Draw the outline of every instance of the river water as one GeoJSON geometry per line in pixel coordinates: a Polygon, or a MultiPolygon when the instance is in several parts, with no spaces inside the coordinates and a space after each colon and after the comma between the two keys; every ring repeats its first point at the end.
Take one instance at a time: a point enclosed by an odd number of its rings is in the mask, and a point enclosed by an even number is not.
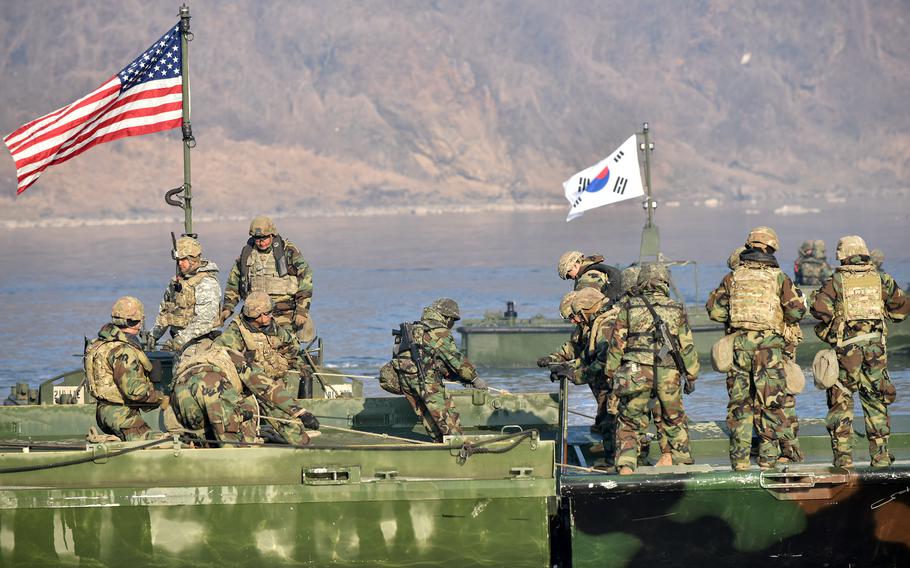
{"type": "MultiPolygon", "coordinates": [[[[312,313],[326,347],[326,361],[353,374],[374,375],[390,355],[391,331],[399,322],[417,319],[425,305],[441,295],[458,299],[465,317],[481,317],[486,310],[501,310],[507,300],[515,301],[521,318],[540,313],[555,318],[558,301],[569,286],[555,275],[556,259],[568,249],[603,253],[609,262],[623,264],[636,260],[642,222],[641,209],[633,203],[590,212],[577,221],[565,223],[564,210],[338,217],[300,216],[277,219],[280,232],[300,247],[314,271],[315,289],[312,313]]],[[[80,366],[83,335],[92,337],[107,320],[112,302],[123,294],[135,295],[143,301],[151,322],[172,269],[169,231],[182,229],[175,223],[0,230],[0,390],[22,380],[34,385],[65,370],[80,366]]],[[[798,245],[805,239],[824,238],[832,255],[838,237],[855,232],[887,254],[886,268],[904,287],[910,278],[910,256],[907,252],[908,203],[895,204],[856,203],[831,206],[826,214],[785,216],[734,209],[679,207],[658,210],[664,252],[671,258],[698,261],[697,280],[691,267],[673,271],[678,284],[689,301],[702,301],[726,271],[726,258],[753,225],[766,224],[776,227],[784,247],[779,256],[782,267],[791,267],[798,245]]],[[[199,222],[196,227],[207,257],[222,267],[221,285],[246,239],[247,221],[199,222]]],[[[699,380],[697,392],[684,400],[690,415],[695,420],[724,419],[726,396],[721,375],[706,371],[699,380]]],[[[543,370],[508,371],[482,370],[491,385],[513,391],[555,391],[543,370]]],[[[910,413],[910,370],[891,368],[899,395],[892,411],[910,413]]],[[[824,395],[810,386],[797,402],[800,416],[825,416],[824,395]]],[[[587,387],[573,387],[572,404],[579,411],[592,414],[595,408],[587,387]]],[[[385,396],[374,381],[365,381],[368,396],[385,396]]]]}

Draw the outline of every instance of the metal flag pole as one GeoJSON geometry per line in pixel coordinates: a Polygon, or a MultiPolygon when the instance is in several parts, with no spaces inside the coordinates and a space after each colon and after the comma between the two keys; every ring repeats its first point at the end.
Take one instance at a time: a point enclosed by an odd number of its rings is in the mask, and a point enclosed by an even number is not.
{"type": "Polygon", "coordinates": [[[196,142],[192,132],[188,42],[193,40],[194,36],[190,29],[190,10],[184,3],[179,10],[180,23],[179,28],[181,35],[181,56],[182,132],[184,180],[182,186],[168,191],[165,195],[165,200],[167,204],[184,209],[184,235],[197,237],[193,231],[192,208],[191,159],[190,150],[196,146],[196,142]]]}
{"type": "Polygon", "coordinates": [[[642,126],[642,132],[638,133],[643,139],[639,143],[639,150],[643,152],[645,157],[645,175],[646,197],[643,206],[647,213],[647,220],[642,232],[639,261],[640,264],[647,259],[652,259],[660,262],[660,239],[658,227],[653,223],[653,214],[656,204],[652,196],[650,161],[651,154],[655,145],[649,141],[649,125],[646,121],[642,126]]]}

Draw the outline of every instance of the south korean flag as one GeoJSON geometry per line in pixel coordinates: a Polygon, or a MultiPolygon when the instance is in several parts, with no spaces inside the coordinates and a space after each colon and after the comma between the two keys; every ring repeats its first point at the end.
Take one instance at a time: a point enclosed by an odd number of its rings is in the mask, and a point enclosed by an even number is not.
{"type": "Polygon", "coordinates": [[[601,162],[574,175],[563,183],[565,195],[571,206],[566,222],[581,216],[583,212],[591,209],[644,195],[638,159],[636,135],[632,135],[615,151],[601,162]]]}

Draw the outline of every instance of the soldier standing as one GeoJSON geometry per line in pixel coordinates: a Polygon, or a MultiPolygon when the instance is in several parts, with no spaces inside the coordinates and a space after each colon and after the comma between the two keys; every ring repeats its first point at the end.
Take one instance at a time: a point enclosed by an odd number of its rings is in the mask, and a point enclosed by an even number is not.
{"type": "Polygon", "coordinates": [[[279,325],[290,326],[300,342],[309,343],[315,338],[315,327],[309,315],[313,286],[311,270],[297,247],[280,236],[275,225],[269,217],[259,216],[252,220],[249,230],[250,237],[233,266],[226,285],[221,316],[222,321],[230,317],[240,300],[246,298],[250,292],[260,291],[270,295],[274,308],[273,316],[279,325]]]}
{"type": "Polygon", "coordinates": [[[261,369],[252,364],[252,352],[247,356],[217,344],[212,344],[206,348],[199,349],[192,357],[183,357],[175,371],[175,386],[172,394],[177,420],[189,430],[202,431],[204,439],[211,441],[249,443],[258,441],[260,432],[257,427],[260,415],[285,442],[297,445],[308,444],[310,439],[305,429],[318,429],[319,423],[316,417],[302,407],[282,382],[271,378],[261,369]]]}
{"type": "Polygon", "coordinates": [[[583,288],[592,287],[599,290],[612,301],[615,301],[620,293],[621,283],[621,274],[615,267],[604,264],[604,257],[598,254],[586,256],[579,251],[570,251],[563,254],[558,261],[557,269],[559,277],[563,280],[574,279],[574,290],[577,291],[583,288]]]}
{"type": "Polygon", "coordinates": [[[141,439],[150,428],[141,417],[140,410],[148,410],[157,406],[167,407],[168,399],[154,387],[149,375],[152,370],[152,364],[139,345],[137,334],[141,331],[144,318],[144,307],[136,297],[124,296],[117,300],[112,307],[110,323],[104,325],[98,333],[98,337],[87,346],[83,363],[90,392],[97,399],[96,420],[102,431],[126,441],[141,439]]]}
{"type": "Polygon", "coordinates": [[[310,371],[301,358],[299,341],[289,328],[279,325],[272,316],[273,304],[268,294],[259,291],[249,293],[244,302],[241,318],[235,318],[215,343],[242,353],[252,352],[253,364],[271,378],[278,380],[284,379],[288,372],[294,370],[304,373],[310,371]]]}
{"type": "Polygon", "coordinates": [[[218,268],[216,264],[203,258],[201,245],[195,238],[184,236],[176,241],[174,257],[177,262],[178,272],[171,280],[165,292],[154,327],[151,332],[156,342],[170,329],[171,338],[168,343],[169,347],[183,355],[191,355],[197,341],[219,327],[220,321],[219,312],[221,291],[218,279],[218,268]]]}
{"type": "Polygon", "coordinates": [[[607,356],[605,372],[619,401],[619,414],[616,436],[616,464],[620,474],[631,474],[639,460],[641,439],[648,425],[649,402],[653,396],[659,399],[663,432],[671,457],[672,464],[693,464],[690,452],[686,413],[682,405],[681,381],[687,394],[694,392],[699,366],[698,357],[684,307],[669,297],[669,273],[663,264],[650,263],[642,266],[635,291],[620,306],[607,356]]]}
{"type": "Polygon", "coordinates": [[[879,249],[873,249],[870,253],[870,260],[875,266],[878,271],[882,271],[885,258],[883,251],[879,249]]]}
{"type": "Polygon", "coordinates": [[[822,322],[816,325],[817,336],[833,346],[837,355],[839,374],[837,382],[827,390],[828,413],[826,423],[831,439],[835,466],[848,467],[853,464],[853,392],[858,392],[865,419],[865,430],[873,467],[888,467],[895,457],[888,451],[890,424],[887,406],[895,400],[896,392],[887,370],[886,329],[885,320],[902,321],[910,312],[910,301],[891,276],[875,268],[863,239],[858,236],[846,236],[839,240],[836,257],[842,264],[814,295],[810,313],[822,322]]]}
{"type": "Polygon", "coordinates": [[[729,399],[727,421],[731,434],[730,450],[731,466],[735,471],[748,470],[754,414],[760,411],[760,419],[755,425],[760,438],[759,467],[771,468],[781,456],[781,440],[786,438],[787,414],[784,409],[787,400],[783,353],[788,344],[783,334],[786,325],[798,324],[807,309],[801,292],[781,270],[773,253],[779,249],[779,240],[774,229],[759,226],[750,232],[736,267],[724,277],[719,286],[709,296],[706,306],[709,318],[724,324],[729,332],[737,333],[733,343],[733,367],[728,378],[729,399]]]}
{"type": "Polygon", "coordinates": [[[798,257],[794,264],[795,283],[798,285],[811,286],[819,286],[834,272],[827,262],[825,244],[823,240],[808,240],[803,242],[798,252],[798,257]]]}
{"type": "Polygon", "coordinates": [[[420,320],[411,324],[402,324],[402,334],[397,337],[392,361],[383,369],[391,368],[397,376],[402,393],[421,420],[428,434],[438,443],[445,436],[462,433],[458,414],[444,384],[445,380],[455,380],[478,389],[487,389],[485,381],[477,376],[476,368],[459,350],[451,333],[454,322],[460,319],[459,305],[451,298],[440,298],[424,309],[420,320]]]}
{"type": "MultiPolygon", "coordinates": [[[[580,355],[579,351],[582,329],[581,324],[577,324],[569,339],[562,344],[559,349],[549,355],[538,358],[536,362],[538,367],[545,368],[553,364],[557,364],[571,362],[577,359],[580,355]]],[[[561,318],[568,321],[572,315],[572,301],[578,292],[572,291],[565,294],[560,302],[559,311],[561,318]]]]}

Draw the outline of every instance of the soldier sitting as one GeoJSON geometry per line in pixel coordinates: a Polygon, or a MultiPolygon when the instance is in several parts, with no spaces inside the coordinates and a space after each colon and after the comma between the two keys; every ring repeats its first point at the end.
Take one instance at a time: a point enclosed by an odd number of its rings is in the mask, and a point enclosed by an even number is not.
{"type": "Polygon", "coordinates": [[[117,300],[111,309],[111,322],[102,326],[97,338],[87,346],[84,357],[84,368],[90,392],[97,399],[96,420],[102,431],[127,441],[141,439],[151,429],[141,417],[140,411],[158,407],[167,408],[168,399],[154,387],[149,375],[152,370],[152,364],[139,345],[137,336],[142,328],[144,317],[144,307],[136,297],[126,296],[117,300]]]}
{"type": "Polygon", "coordinates": [[[620,305],[607,355],[605,372],[619,401],[619,414],[616,437],[616,464],[620,474],[631,474],[637,465],[640,453],[640,442],[648,423],[648,405],[653,395],[659,399],[663,430],[671,456],[672,463],[679,464],[693,463],[690,453],[686,414],[682,404],[681,381],[687,394],[693,392],[699,368],[698,356],[683,306],[669,298],[669,273],[663,264],[646,264],[641,268],[635,292],[620,305]]]}
{"type": "Polygon", "coordinates": [[[188,236],[177,239],[174,255],[178,268],[178,274],[172,278],[165,292],[154,327],[151,332],[156,342],[169,330],[172,338],[168,341],[168,348],[191,356],[196,342],[220,326],[219,309],[221,292],[218,280],[218,268],[216,264],[203,258],[201,245],[197,240],[188,236]]]}

